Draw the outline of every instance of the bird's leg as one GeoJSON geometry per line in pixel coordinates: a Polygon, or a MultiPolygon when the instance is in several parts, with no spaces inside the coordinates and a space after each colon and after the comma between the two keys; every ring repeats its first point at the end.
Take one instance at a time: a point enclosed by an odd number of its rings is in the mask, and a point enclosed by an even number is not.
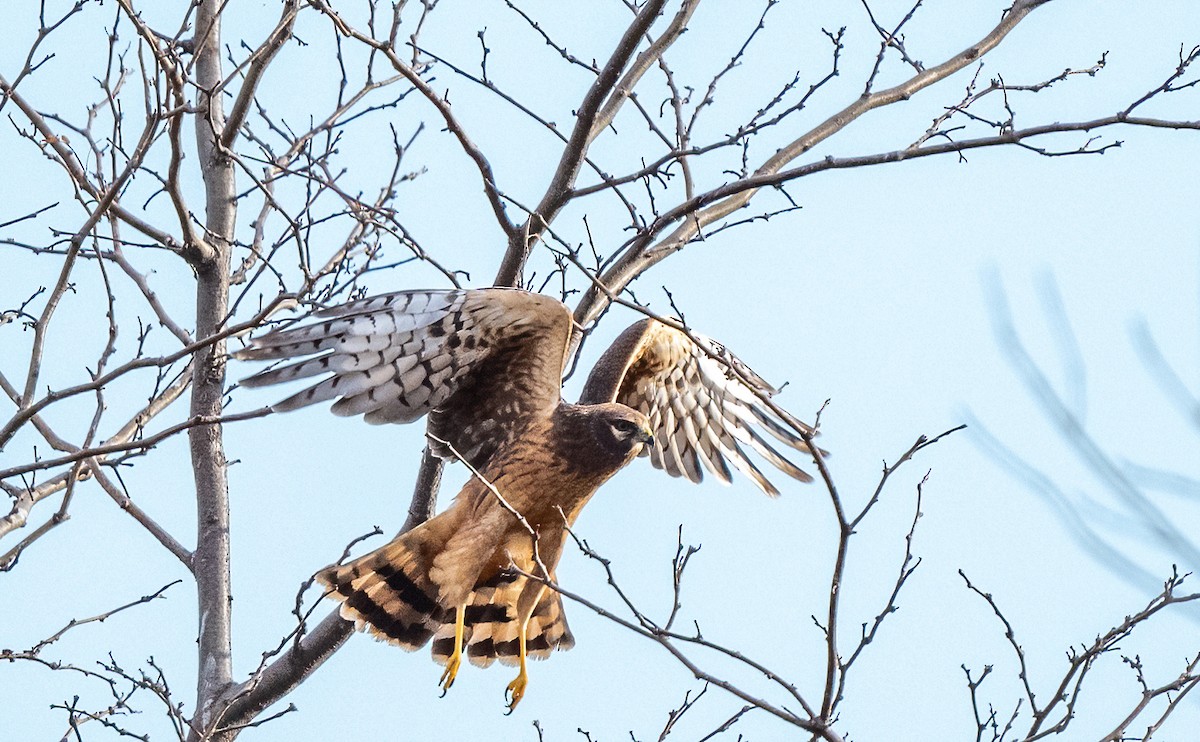
{"type": "Polygon", "coordinates": [[[443,690],[443,694],[452,686],[461,663],[461,658],[465,624],[465,617],[466,603],[456,607],[455,629],[453,650],[447,660],[439,684],[443,690]]]}
{"type": "Polygon", "coordinates": [[[520,624],[518,638],[519,672],[516,678],[508,684],[505,696],[509,698],[508,707],[508,713],[511,714],[523,697],[528,683],[528,679],[526,663],[527,657],[526,647],[527,631],[530,616],[526,614],[520,624]]]}

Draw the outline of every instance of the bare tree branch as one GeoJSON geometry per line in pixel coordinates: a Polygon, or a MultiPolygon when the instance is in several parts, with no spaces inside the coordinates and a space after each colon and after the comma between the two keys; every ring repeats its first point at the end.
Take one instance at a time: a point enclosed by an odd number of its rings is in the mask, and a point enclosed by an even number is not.
{"type": "Polygon", "coordinates": [[[600,114],[600,109],[621,72],[626,68],[642,37],[662,11],[666,0],[647,0],[623,35],[614,51],[589,89],[576,112],[576,123],[560,157],[559,163],[542,198],[525,222],[516,232],[510,232],[508,246],[494,281],[496,286],[519,286],[524,266],[535,243],[554,220],[569,199],[570,190],[582,164],[589,144],[594,138],[593,129],[600,114]]]}

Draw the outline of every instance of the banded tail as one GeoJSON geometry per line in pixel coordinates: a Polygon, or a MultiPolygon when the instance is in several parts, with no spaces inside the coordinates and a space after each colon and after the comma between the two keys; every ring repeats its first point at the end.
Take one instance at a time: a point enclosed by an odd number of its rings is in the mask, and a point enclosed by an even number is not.
{"type": "MultiPolygon", "coordinates": [[[[438,540],[437,530],[422,526],[403,535],[383,547],[345,565],[333,565],[316,574],[316,580],[330,590],[329,596],[341,602],[341,616],[355,622],[359,630],[366,629],[376,638],[413,652],[433,639],[432,659],[444,665],[453,648],[455,608],[440,600],[440,589],[429,576],[434,560],[446,546],[438,540]]],[[[496,659],[507,665],[516,665],[519,658],[517,608],[518,598],[528,579],[502,571],[482,579],[472,590],[465,615],[464,651],[473,665],[487,667],[496,659]]],[[[546,589],[532,612],[527,632],[527,656],[543,660],[553,651],[570,649],[576,643],[567,623],[559,593],[546,589]]]]}
{"type": "Polygon", "coordinates": [[[328,596],[341,601],[341,617],[354,621],[359,629],[367,629],[376,638],[412,651],[424,646],[446,620],[453,621],[454,611],[441,605],[438,599],[439,589],[428,576],[434,554],[421,547],[422,529],[416,529],[398,538],[381,548],[347,564],[331,566],[316,574],[316,580],[331,591],[328,596]]]}
{"type": "MultiPolygon", "coordinates": [[[[497,659],[504,665],[515,666],[519,663],[519,626],[517,618],[518,597],[528,582],[527,578],[501,571],[490,579],[477,585],[471,595],[471,602],[466,610],[464,642],[466,656],[473,665],[487,668],[497,659]]],[[[547,587],[531,614],[527,631],[527,656],[534,659],[547,659],[553,650],[565,651],[575,646],[575,639],[568,626],[560,595],[547,587]]],[[[449,613],[448,621],[441,626],[433,641],[432,652],[435,662],[444,663],[452,652],[454,639],[453,611],[449,613]]]]}

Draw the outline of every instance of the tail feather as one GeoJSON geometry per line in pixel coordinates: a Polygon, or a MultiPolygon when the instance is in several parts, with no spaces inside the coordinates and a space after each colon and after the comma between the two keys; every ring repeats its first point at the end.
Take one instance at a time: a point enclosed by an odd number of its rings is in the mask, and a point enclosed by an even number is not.
{"type": "MultiPolygon", "coordinates": [[[[528,658],[538,660],[547,659],[554,650],[564,651],[571,649],[576,642],[567,624],[560,593],[547,589],[532,614],[527,629],[526,650],[528,658]]],[[[490,637],[477,641],[473,639],[472,644],[468,646],[468,657],[473,663],[486,666],[496,659],[505,665],[516,666],[519,662],[519,625],[514,621],[507,624],[492,624],[493,631],[490,637]]]]}
{"type": "Polygon", "coordinates": [[[472,664],[482,667],[490,666],[498,656],[497,646],[503,642],[512,641],[512,655],[516,657],[519,631],[518,598],[529,580],[522,576],[501,574],[485,585],[477,586],[474,596],[474,602],[503,608],[503,616],[497,611],[492,611],[493,620],[477,624],[466,647],[467,658],[472,664]]]}
{"type": "MultiPolygon", "coordinates": [[[[501,574],[491,580],[476,587],[465,616],[464,646],[468,660],[476,666],[487,667],[497,660],[506,665],[516,665],[519,661],[519,623],[517,619],[517,600],[527,583],[527,578],[501,574]]],[[[534,609],[528,624],[526,648],[527,656],[534,659],[546,659],[553,650],[566,650],[574,647],[575,641],[567,624],[560,594],[547,589],[534,609]]],[[[447,622],[438,629],[432,647],[434,660],[443,664],[452,652],[454,631],[453,615],[449,615],[447,622]]]]}
{"type": "MultiPolygon", "coordinates": [[[[468,657],[473,664],[484,666],[491,664],[491,658],[484,662],[477,661],[477,656],[472,653],[472,648],[488,641],[496,626],[512,625],[513,637],[516,631],[516,602],[525,579],[511,573],[500,571],[490,578],[476,585],[471,594],[464,618],[465,627],[463,645],[466,649],[468,657]]],[[[441,626],[436,635],[432,646],[433,660],[444,664],[453,650],[454,616],[450,614],[446,623],[441,626]]]]}
{"type": "Polygon", "coordinates": [[[438,602],[439,589],[429,578],[428,550],[415,548],[422,535],[419,528],[360,558],[343,565],[333,565],[318,573],[315,579],[330,590],[329,596],[342,602],[340,615],[349,620],[353,620],[360,630],[367,629],[375,637],[411,651],[424,645],[447,619],[453,622],[453,611],[449,611],[438,602]]]}
{"type": "Polygon", "coordinates": [[[527,651],[529,657],[536,659],[547,659],[552,651],[565,651],[574,647],[575,639],[568,625],[560,594],[548,589],[533,612],[528,628],[527,651]]]}

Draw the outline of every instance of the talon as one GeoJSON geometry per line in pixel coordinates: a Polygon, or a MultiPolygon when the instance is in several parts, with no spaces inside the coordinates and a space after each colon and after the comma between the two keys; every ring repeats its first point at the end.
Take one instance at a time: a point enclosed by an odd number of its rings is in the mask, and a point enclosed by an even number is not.
{"type": "Polygon", "coordinates": [[[459,668],[461,664],[461,654],[455,654],[448,658],[443,672],[439,681],[439,685],[443,690],[443,697],[453,684],[459,668]]]}
{"type": "MultiPolygon", "coordinates": [[[[508,711],[506,715],[511,715],[524,695],[528,683],[527,666],[527,637],[528,625],[532,609],[524,613],[524,615],[519,626],[518,635],[518,652],[519,672],[516,678],[507,685],[506,692],[508,711]]],[[[535,600],[531,605],[537,604],[535,600]]]]}
{"type": "Polygon", "coordinates": [[[524,695],[528,682],[528,677],[523,666],[520,672],[516,678],[508,684],[505,693],[508,709],[508,714],[512,713],[524,695]]]}
{"type": "Polygon", "coordinates": [[[445,664],[443,672],[439,681],[439,686],[443,689],[442,698],[453,684],[462,661],[462,653],[464,634],[465,614],[466,604],[457,607],[456,612],[454,642],[452,651],[445,664]]]}

